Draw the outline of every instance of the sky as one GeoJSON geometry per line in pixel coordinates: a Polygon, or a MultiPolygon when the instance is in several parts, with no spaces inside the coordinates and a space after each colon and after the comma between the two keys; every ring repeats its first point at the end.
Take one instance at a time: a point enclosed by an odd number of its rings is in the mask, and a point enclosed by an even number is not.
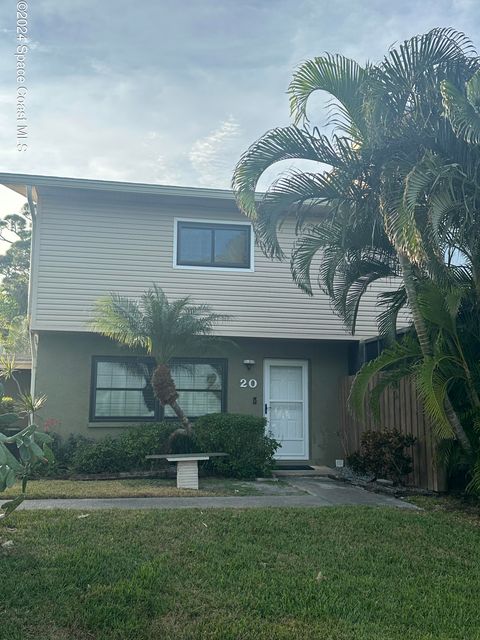
{"type": "MultiPolygon", "coordinates": [[[[25,63],[25,106],[28,129],[27,150],[17,151],[16,128],[16,0],[0,0],[0,171],[208,187],[228,188],[235,163],[248,145],[270,128],[289,124],[289,111],[286,90],[293,70],[300,62],[328,51],[352,57],[360,62],[380,60],[391,45],[437,26],[452,26],[468,34],[480,49],[480,0],[404,0],[392,3],[385,0],[145,0],[141,3],[130,0],[38,0],[28,3],[28,50],[25,63]]],[[[19,210],[23,201],[0,186],[0,216],[19,210]]],[[[322,125],[323,113],[319,107],[317,123],[322,125]]]]}

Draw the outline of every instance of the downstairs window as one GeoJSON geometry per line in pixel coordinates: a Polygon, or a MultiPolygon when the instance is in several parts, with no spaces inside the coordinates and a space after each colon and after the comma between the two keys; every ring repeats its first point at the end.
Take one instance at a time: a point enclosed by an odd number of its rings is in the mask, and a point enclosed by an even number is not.
{"type": "MultiPolygon", "coordinates": [[[[94,422],[115,422],[119,421],[138,422],[158,421],[164,418],[175,418],[175,414],[168,406],[164,408],[155,400],[150,382],[155,362],[149,358],[94,357],[92,364],[92,378],[90,420],[94,422]]],[[[222,412],[226,410],[226,361],[222,359],[199,359],[178,358],[171,363],[171,370],[179,395],[178,403],[190,419],[210,413],[222,412]]]]}
{"type": "MultiPolygon", "coordinates": [[[[223,360],[212,361],[181,359],[176,359],[171,366],[172,373],[179,395],[178,403],[188,417],[193,418],[208,414],[225,411],[225,395],[226,387],[224,383],[225,373],[225,365],[223,360]]],[[[165,409],[165,417],[175,417],[172,410],[168,405],[165,409]]]]}
{"type": "Polygon", "coordinates": [[[150,382],[151,375],[153,370],[153,364],[151,360],[135,358],[93,358],[91,416],[93,420],[105,421],[138,420],[147,421],[156,419],[156,404],[150,382]]]}

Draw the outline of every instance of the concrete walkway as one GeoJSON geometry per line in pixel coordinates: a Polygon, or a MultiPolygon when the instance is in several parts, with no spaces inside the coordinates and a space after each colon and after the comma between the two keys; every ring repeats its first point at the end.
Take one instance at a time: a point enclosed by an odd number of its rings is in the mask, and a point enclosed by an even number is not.
{"type": "Polygon", "coordinates": [[[49,499],[25,500],[19,509],[75,509],[83,511],[98,509],[164,509],[197,508],[201,509],[216,508],[241,508],[290,507],[320,507],[350,505],[386,506],[416,510],[415,506],[392,497],[369,492],[361,488],[323,478],[296,478],[288,483],[306,493],[299,495],[261,495],[257,496],[205,497],[124,498],[80,499],[49,499]]]}

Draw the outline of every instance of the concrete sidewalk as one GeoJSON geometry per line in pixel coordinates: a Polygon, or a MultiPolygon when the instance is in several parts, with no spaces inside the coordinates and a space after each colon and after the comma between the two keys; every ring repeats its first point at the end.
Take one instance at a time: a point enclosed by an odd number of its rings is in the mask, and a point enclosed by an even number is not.
{"type": "Polygon", "coordinates": [[[320,507],[350,505],[364,505],[382,507],[387,506],[408,509],[417,509],[415,506],[392,497],[369,492],[361,488],[323,478],[296,478],[288,483],[306,493],[302,495],[261,495],[257,496],[203,497],[129,498],[75,499],[49,499],[25,500],[18,509],[75,509],[83,511],[97,509],[168,509],[197,508],[201,509],[216,508],[234,508],[299,507],[320,507]]]}

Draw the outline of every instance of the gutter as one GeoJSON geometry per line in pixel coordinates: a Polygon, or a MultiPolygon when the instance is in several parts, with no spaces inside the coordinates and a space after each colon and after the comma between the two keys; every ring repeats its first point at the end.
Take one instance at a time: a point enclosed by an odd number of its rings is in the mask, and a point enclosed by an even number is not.
{"type": "Polygon", "coordinates": [[[33,282],[33,257],[34,239],[36,232],[37,209],[33,199],[33,190],[32,186],[26,185],[25,190],[32,223],[32,228],[30,250],[29,281],[28,290],[27,316],[28,318],[30,333],[31,370],[31,375],[30,394],[33,399],[35,396],[35,391],[37,360],[38,334],[33,332],[30,328],[31,324],[31,313],[33,282]]]}

